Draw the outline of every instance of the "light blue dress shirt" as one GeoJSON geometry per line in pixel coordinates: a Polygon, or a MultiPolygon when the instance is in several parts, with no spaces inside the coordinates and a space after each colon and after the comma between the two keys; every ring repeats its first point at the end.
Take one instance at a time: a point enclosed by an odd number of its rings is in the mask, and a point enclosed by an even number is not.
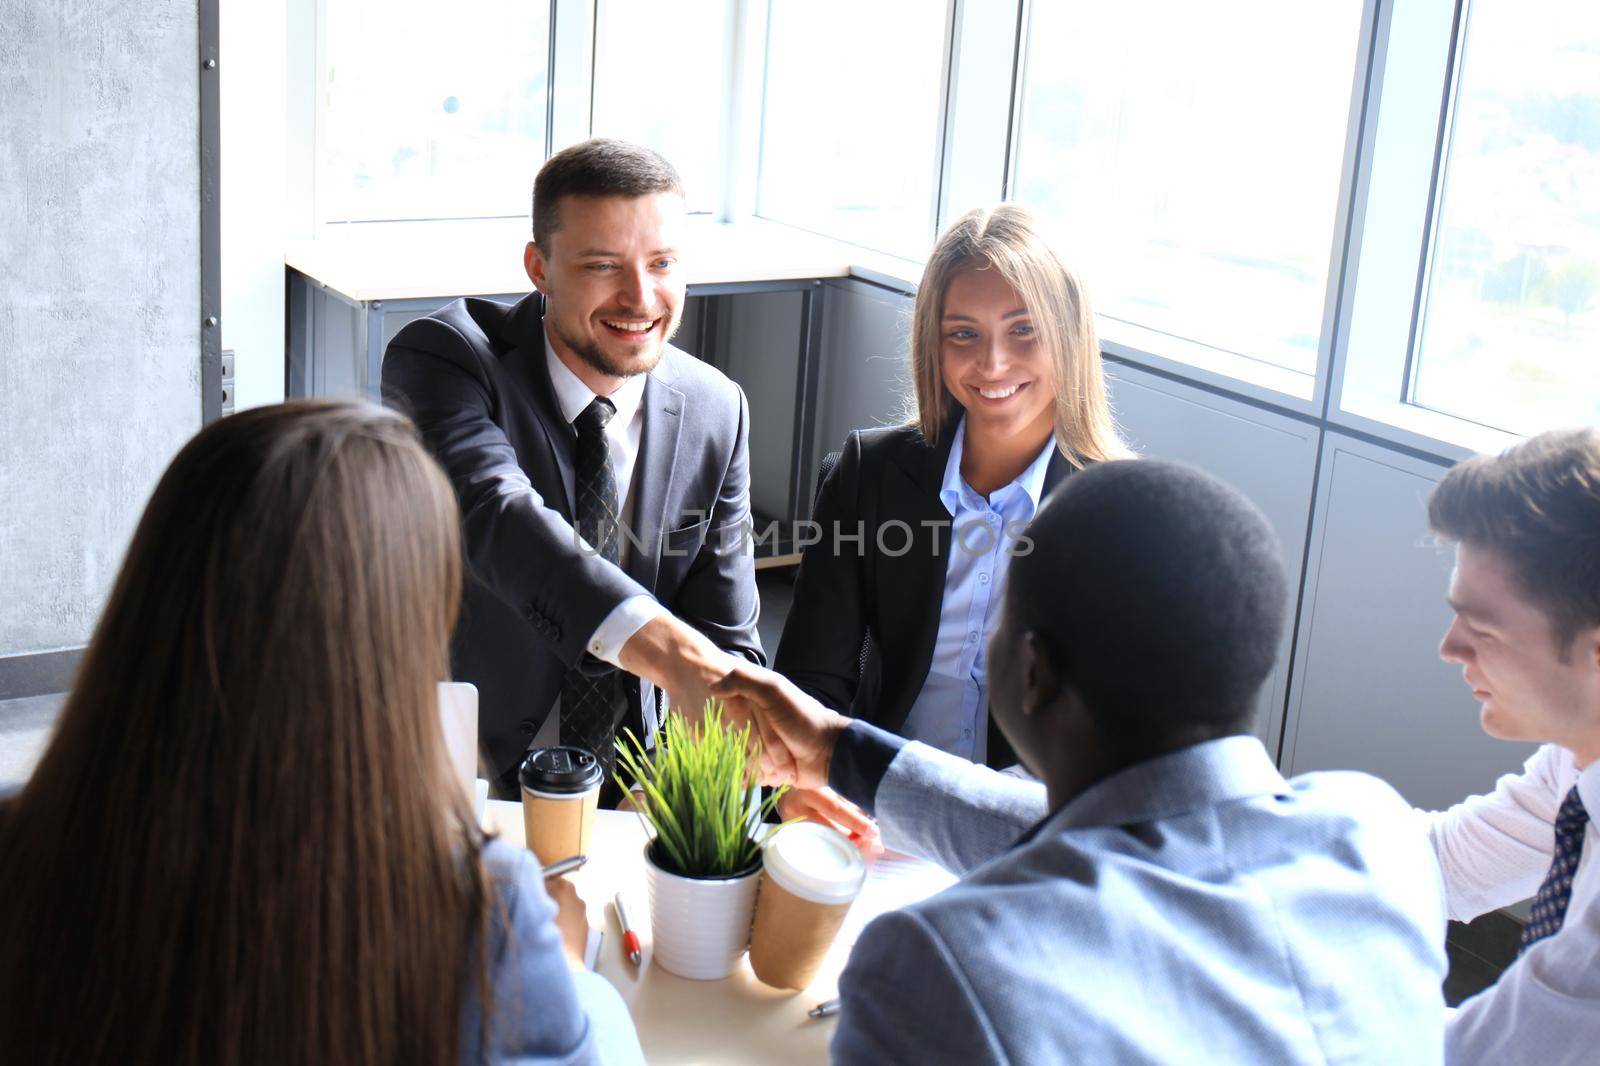
{"type": "Polygon", "coordinates": [[[643,1066],[645,1061],[629,1011],[615,987],[595,972],[569,972],[555,918],[558,908],[547,893],[538,865],[527,848],[489,839],[483,851],[484,868],[494,893],[485,944],[487,956],[470,962],[461,1011],[461,1065],[470,1066],[643,1066]],[[486,963],[493,1002],[486,1033],[477,970],[486,963]]]}
{"type": "Polygon", "coordinates": [[[1021,475],[986,498],[978,494],[961,476],[965,431],[964,417],[956,428],[939,496],[952,518],[952,533],[939,623],[928,674],[901,730],[904,736],[979,763],[987,757],[987,697],[985,645],[1003,598],[1000,593],[1018,537],[1037,511],[1055,442],[1051,439],[1021,475]]]}
{"type": "Polygon", "coordinates": [[[966,876],[948,891],[874,919],[858,940],[838,984],[843,1004],[831,1050],[835,1066],[890,1062],[1008,1063],[1031,1066],[1214,1064],[1233,1066],[1438,1066],[1443,1058],[1444,902],[1424,827],[1393,788],[1365,774],[1327,771],[1284,780],[1257,738],[1238,736],[1209,741],[1126,768],[1086,789],[1017,841],[1017,832],[1048,809],[1045,785],[1013,778],[853,722],[840,738],[829,783],[876,813],[887,846],[943,863],[966,876]]]}

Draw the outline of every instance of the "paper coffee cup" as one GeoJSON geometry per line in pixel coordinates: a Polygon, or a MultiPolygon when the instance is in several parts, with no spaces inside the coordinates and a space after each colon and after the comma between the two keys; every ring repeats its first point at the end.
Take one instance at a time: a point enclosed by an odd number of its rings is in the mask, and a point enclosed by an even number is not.
{"type": "Polygon", "coordinates": [[[866,876],[865,865],[856,847],[840,832],[814,822],[800,822],[781,827],[767,842],[750,948],[750,962],[757,977],[770,986],[800,990],[811,984],[866,876]]]}
{"type": "Polygon", "coordinates": [[[590,843],[604,770],[602,764],[589,749],[573,746],[555,746],[530,750],[519,770],[527,846],[545,867],[562,859],[586,854],[590,843]]]}

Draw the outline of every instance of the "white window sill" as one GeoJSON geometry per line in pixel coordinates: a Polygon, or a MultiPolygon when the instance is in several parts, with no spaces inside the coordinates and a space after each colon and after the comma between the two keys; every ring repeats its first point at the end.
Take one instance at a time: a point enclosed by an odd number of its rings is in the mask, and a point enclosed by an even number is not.
{"type": "Polygon", "coordinates": [[[1451,461],[1458,461],[1476,454],[1495,454],[1522,440],[1518,435],[1408,403],[1370,398],[1343,399],[1338,409],[1329,414],[1333,426],[1348,428],[1451,461]]]}

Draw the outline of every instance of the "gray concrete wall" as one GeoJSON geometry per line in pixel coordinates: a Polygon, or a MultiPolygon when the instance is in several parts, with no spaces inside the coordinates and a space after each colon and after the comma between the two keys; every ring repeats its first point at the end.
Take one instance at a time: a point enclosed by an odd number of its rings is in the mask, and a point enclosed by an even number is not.
{"type": "Polygon", "coordinates": [[[144,502],[173,453],[199,426],[200,297],[197,6],[190,0],[0,0],[0,294],[0,656],[79,645],[87,640],[144,502]]]}

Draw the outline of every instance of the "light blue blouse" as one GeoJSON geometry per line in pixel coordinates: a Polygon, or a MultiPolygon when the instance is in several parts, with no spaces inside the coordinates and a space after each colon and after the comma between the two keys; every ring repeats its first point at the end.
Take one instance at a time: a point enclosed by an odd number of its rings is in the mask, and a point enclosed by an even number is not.
{"type": "Polygon", "coordinates": [[[979,763],[986,759],[988,703],[985,658],[986,638],[998,620],[1002,587],[1017,541],[1038,508],[1055,441],[1050,439],[1031,464],[1013,481],[984,498],[967,484],[960,473],[964,452],[965,418],[957,425],[939,496],[952,518],[952,533],[939,623],[928,674],[901,730],[904,736],[979,763]]]}
{"type": "Polygon", "coordinates": [[[476,979],[469,979],[463,1003],[461,1064],[473,1066],[589,1066],[600,1063],[618,1066],[643,1066],[644,1059],[629,1011],[617,991],[605,979],[591,972],[569,973],[555,920],[556,906],[547,893],[537,864],[528,849],[493,839],[484,846],[483,861],[495,895],[488,935],[489,978],[494,1001],[487,1036],[482,1032],[483,1012],[476,979]]]}

